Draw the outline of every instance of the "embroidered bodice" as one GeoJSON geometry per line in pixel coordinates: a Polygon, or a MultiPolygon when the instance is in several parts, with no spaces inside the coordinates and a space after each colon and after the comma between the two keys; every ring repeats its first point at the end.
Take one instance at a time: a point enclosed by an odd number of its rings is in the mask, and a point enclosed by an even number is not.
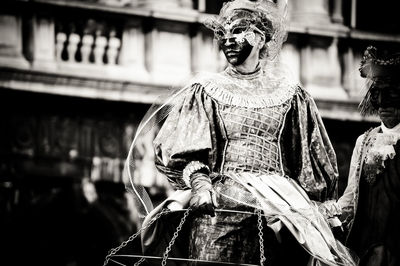
{"type": "Polygon", "coordinates": [[[207,166],[215,174],[228,171],[272,172],[286,175],[296,180],[313,199],[320,200],[331,198],[334,191],[337,174],[336,157],[314,102],[310,95],[296,83],[280,75],[265,74],[261,71],[242,77],[228,71],[222,73],[198,75],[184,88],[179,91],[167,102],[175,102],[172,107],[165,105],[160,109],[160,116],[154,114],[151,119],[159,119],[164,113],[169,113],[154,141],[156,168],[168,177],[171,183],[178,189],[188,188],[183,176],[184,169],[194,161],[207,166]]]}
{"type": "Polygon", "coordinates": [[[285,82],[281,79],[271,78],[265,75],[261,69],[251,74],[244,75],[237,72],[233,69],[229,68],[222,73],[216,75],[205,87],[205,92],[213,98],[217,103],[220,116],[225,128],[227,143],[223,155],[222,172],[232,171],[237,172],[274,173],[282,173],[281,158],[279,143],[279,139],[286,113],[290,107],[290,102],[295,92],[295,87],[285,82]]]}
{"type": "Polygon", "coordinates": [[[281,168],[281,161],[279,143],[280,134],[286,112],[289,108],[289,101],[281,105],[271,107],[259,108],[245,108],[233,106],[222,105],[219,107],[222,120],[224,124],[228,140],[224,155],[223,172],[231,171],[238,172],[273,173],[282,173],[281,168]]]}

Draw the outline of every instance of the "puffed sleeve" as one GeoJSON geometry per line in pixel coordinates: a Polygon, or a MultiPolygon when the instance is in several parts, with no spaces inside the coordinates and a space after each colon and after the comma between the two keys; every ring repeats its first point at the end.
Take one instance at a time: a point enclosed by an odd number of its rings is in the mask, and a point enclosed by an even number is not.
{"type": "Polygon", "coordinates": [[[298,86],[297,92],[294,96],[291,108],[287,116],[284,129],[281,140],[284,169],[286,174],[292,178],[296,179],[303,189],[305,190],[312,200],[323,201],[337,197],[337,184],[338,172],[336,156],[333,148],[316,105],[314,101],[309,94],[298,86]]]}
{"type": "Polygon", "coordinates": [[[154,141],[155,155],[155,164],[159,171],[166,175],[171,184],[177,189],[184,189],[188,187],[182,179],[182,171],[189,163],[194,161],[202,163],[211,169],[215,166],[216,146],[214,110],[213,103],[210,97],[203,92],[203,87],[199,84],[194,84],[188,91],[179,103],[174,106],[160,130],[154,141]]]}

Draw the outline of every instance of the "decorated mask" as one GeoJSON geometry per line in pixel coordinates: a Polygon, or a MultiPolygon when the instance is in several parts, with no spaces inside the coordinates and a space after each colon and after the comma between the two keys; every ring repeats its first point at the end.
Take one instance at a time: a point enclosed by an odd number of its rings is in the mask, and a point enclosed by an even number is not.
{"type": "Polygon", "coordinates": [[[362,77],[366,78],[367,82],[367,91],[365,96],[360,105],[360,110],[362,115],[375,114],[379,115],[382,121],[386,126],[391,127],[397,125],[400,121],[400,53],[391,54],[371,46],[366,49],[360,68],[360,72],[362,77]]]}
{"type": "Polygon", "coordinates": [[[279,52],[283,43],[286,39],[286,32],[285,28],[286,20],[286,11],[287,5],[286,0],[275,1],[269,0],[258,0],[254,1],[248,0],[236,0],[225,3],[221,10],[219,15],[205,21],[205,26],[214,31],[215,37],[221,47],[221,42],[228,40],[240,44],[245,42],[254,47],[257,43],[257,33],[264,40],[263,47],[260,47],[260,58],[273,60],[279,52]]]}

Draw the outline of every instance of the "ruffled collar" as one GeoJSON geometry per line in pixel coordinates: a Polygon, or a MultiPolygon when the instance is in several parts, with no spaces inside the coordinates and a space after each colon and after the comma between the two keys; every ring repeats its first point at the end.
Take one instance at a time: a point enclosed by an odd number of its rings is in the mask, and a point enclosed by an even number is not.
{"type": "Polygon", "coordinates": [[[282,75],[269,75],[259,66],[254,73],[243,74],[231,67],[228,67],[224,72],[212,74],[211,73],[197,77],[193,83],[200,83],[204,88],[205,93],[219,102],[223,104],[251,108],[263,108],[281,105],[291,99],[296,92],[298,85],[299,84],[291,83],[282,75]]]}
{"type": "Polygon", "coordinates": [[[394,134],[400,134],[400,123],[396,126],[392,128],[387,128],[382,122],[381,124],[381,129],[383,133],[394,134]]]}
{"type": "Polygon", "coordinates": [[[364,169],[368,183],[373,183],[378,175],[384,171],[385,167],[385,161],[392,159],[396,156],[395,146],[400,139],[400,127],[399,125],[391,129],[387,128],[382,123],[381,128],[382,132],[377,131],[375,135],[374,133],[370,138],[367,145],[367,153],[365,159],[365,169],[364,169]]]}

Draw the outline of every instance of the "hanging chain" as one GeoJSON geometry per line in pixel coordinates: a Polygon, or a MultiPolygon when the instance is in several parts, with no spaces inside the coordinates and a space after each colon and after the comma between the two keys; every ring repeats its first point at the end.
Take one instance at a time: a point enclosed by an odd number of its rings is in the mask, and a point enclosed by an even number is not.
{"type": "Polygon", "coordinates": [[[162,266],[166,266],[169,253],[171,250],[178,236],[180,231],[181,231],[184,224],[191,210],[189,207],[185,212],[181,220],[168,245],[163,255],[162,263],[161,264],[162,266]]]}
{"type": "Polygon", "coordinates": [[[145,261],[145,258],[142,258],[134,264],[134,266],[138,266],[145,261]]]}
{"type": "Polygon", "coordinates": [[[264,242],[263,233],[262,216],[262,211],[259,209],[256,210],[256,211],[258,218],[258,228],[259,232],[258,234],[259,238],[260,250],[260,265],[263,266],[266,260],[264,252],[264,242]]]}
{"type": "MultiPolygon", "coordinates": [[[[114,248],[111,249],[108,253],[103,264],[103,266],[106,266],[109,262],[110,258],[113,256],[128,244],[138,237],[142,232],[144,230],[150,226],[157,220],[162,216],[170,212],[170,210],[166,208],[164,209],[162,209],[161,212],[157,213],[154,218],[152,218],[148,224],[129,237],[126,241],[122,242],[118,247],[114,248]]],[[[140,265],[144,260],[143,257],[142,259],[138,261],[135,265],[140,265]]]]}

